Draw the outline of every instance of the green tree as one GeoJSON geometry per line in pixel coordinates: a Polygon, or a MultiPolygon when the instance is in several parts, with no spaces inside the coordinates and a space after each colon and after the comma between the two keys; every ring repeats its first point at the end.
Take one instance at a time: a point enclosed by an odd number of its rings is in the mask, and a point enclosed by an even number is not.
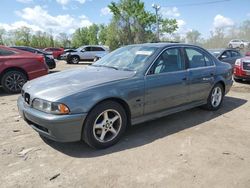
{"type": "Polygon", "coordinates": [[[31,36],[31,29],[27,27],[22,27],[18,29],[14,32],[15,39],[14,40],[16,45],[23,45],[28,46],[30,44],[31,36]]]}
{"type": "MultiPolygon", "coordinates": [[[[139,0],[121,0],[117,3],[113,2],[108,6],[113,15],[112,21],[111,23],[113,28],[116,27],[116,31],[109,39],[108,43],[112,43],[113,39],[115,42],[115,38],[118,37],[119,45],[124,45],[137,43],[141,43],[155,41],[156,37],[152,31],[155,26],[156,22],[156,17],[152,12],[146,11],[144,3],[139,0]],[[114,37],[114,39],[111,38],[114,37]]],[[[159,17],[159,22],[162,33],[172,33],[178,28],[176,19],[164,19],[161,17],[159,17]]],[[[113,45],[109,47],[114,48],[113,45]]]]}
{"type": "Polygon", "coordinates": [[[0,45],[4,45],[4,41],[3,37],[6,32],[4,28],[0,28],[0,45]]]}
{"type": "Polygon", "coordinates": [[[100,25],[99,26],[98,38],[99,44],[105,45],[107,41],[108,35],[108,26],[106,26],[102,24],[100,25]]]}
{"type": "Polygon", "coordinates": [[[186,33],[186,39],[188,43],[194,44],[198,44],[199,39],[201,35],[201,33],[200,32],[196,30],[193,30],[186,33]]]}
{"type": "Polygon", "coordinates": [[[60,46],[66,48],[66,47],[70,47],[71,40],[70,42],[69,37],[66,33],[59,33],[58,38],[58,39],[60,42],[60,46]]]}

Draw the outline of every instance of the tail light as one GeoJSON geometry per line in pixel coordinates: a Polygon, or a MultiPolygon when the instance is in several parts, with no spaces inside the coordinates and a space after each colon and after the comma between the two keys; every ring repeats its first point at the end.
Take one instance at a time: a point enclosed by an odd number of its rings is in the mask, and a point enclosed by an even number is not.
{"type": "Polygon", "coordinates": [[[45,59],[44,56],[40,56],[38,59],[39,62],[41,63],[45,63],[45,59]]]}

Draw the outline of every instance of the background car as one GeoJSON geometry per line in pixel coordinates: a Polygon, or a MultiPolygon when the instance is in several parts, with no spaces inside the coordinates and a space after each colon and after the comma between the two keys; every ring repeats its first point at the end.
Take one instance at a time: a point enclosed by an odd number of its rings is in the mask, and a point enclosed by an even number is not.
{"type": "Polygon", "coordinates": [[[250,81],[250,57],[247,56],[236,60],[234,68],[234,76],[233,76],[235,81],[238,82],[244,80],[250,81]]]}
{"type": "Polygon", "coordinates": [[[209,52],[213,55],[219,60],[230,64],[233,66],[234,66],[235,62],[237,59],[242,57],[241,53],[239,51],[231,49],[208,49],[209,52]]]}
{"type": "Polygon", "coordinates": [[[244,48],[249,47],[249,43],[250,45],[249,41],[245,40],[238,39],[234,39],[232,40],[228,43],[228,47],[231,48],[244,48]]]}
{"type": "Polygon", "coordinates": [[[52,47],[54,48],[51,47],[49,48],[45,48],[44,51],[51,52],[52,52],[54,58],[56,59],[60,59],[60,57],[64,52],[64,48],[56,48],[52,47]]]}
{"type": "Polygon", "coordinates": [[[107,54],[108,52],[109,54],[109,50],[107,47],[98,45],[87,45],[89,46],[84,46],[80,47],[75,50],[71,50],[61,55],[61,59],[63,59],[67,61],[67,63],[72,64],[76,64],[80,62],[78,61],[85,60],[89,60],[93,61],[97,55],[102,56],[107,54]]]}
{"type": "Polygon", "coordinates": [[[29,80],[48,74],[48,68],[46,64],[45,65],[44,57],[40,55],[35,54],[28,52],[22,51],[17,49],[9,48],[4,46],[0,46],[0,83],[4,90],[9,93],[18,93],[20,92],[22,87],[27,80],[29,80]]]}
{"type": "Polygon", "coordinates": [[[250,56],[250,51],[249,51],[245,53],[245,56],[250,56]]]}
{"type": "Polygon", "coordinates": [[[49,69],[53,69],[56,68],[56,64],[53,56],[51,52],[48,52],[38,49],[26,46],[12,46],[12,48],[13,48],[29,52],[37,54],[40,54],[44,56],[46,63],[49,68],[49,69]]]}
{"type": "Polygon", "coordinates": [[[224,96],[232,86],[232,66],[218,60],[208,52],[202,48],[197,46],[184,44],[155,43],[126,46],[116,50],[100,59],[100,60],[93,64],[81,69],[74,69],[50,75],[31,81],[24,85],[23,90],[23,95],[18,98],[18,107],[20,114],[28,123],[33,128],[41,135],[50,139],[63,142],[70,142],[84,140],[86,143],[95,148],[105,148],[117,143],[128,126],[137,124],[181,111],[196,107],[201,106],[209,110],[219,110],[224,96]]]}

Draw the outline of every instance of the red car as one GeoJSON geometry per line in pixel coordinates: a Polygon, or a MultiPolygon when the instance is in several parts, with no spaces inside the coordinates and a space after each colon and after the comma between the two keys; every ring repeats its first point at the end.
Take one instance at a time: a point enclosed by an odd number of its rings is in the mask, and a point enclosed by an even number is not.
{"type": "Polygon", "coordinates": [[[250,57],[248,56],[241,58],[236,60],[234,68],[234,79],[236,82],[239,81],[246,80],[250,81],[250,57]]]}
{"type": "Polygon", "coordinates": [[[9,93],[18,93],[21,91],[22,87],[27,80],[29,80],[48,74],[48,68],[46,64],[43,56],[24,51],[19,50],[2,46],[0,46],[0,86],[2,86],[5,91],[9,93]]]}
{"type": "Polygon", "coordinates": [[[249,51],[247,52],[246,52],[245,56],[250,56],[250,51],[249,51]]]}
{"type": "Polygon", "coordinates": [[[64,53],[64,49],[62,48],[45,48],[44,51],[52,52],[53,55],[55,59],[57,59],[64,53]]]}

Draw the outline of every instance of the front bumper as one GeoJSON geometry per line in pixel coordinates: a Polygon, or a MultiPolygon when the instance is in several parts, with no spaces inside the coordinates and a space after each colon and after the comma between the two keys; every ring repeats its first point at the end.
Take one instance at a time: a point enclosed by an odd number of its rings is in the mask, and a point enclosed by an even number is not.
{"type": "Polygon", "coordinates": [[[60,142],[72,142],[81,140],[83,124],[87,114],[81,114],[59,115],[55,115],[42,112],[32,108],[25,103],[22,96],[20,96],[17,103],[18,107],[19,113],[24,120],[36,131],[43,136],[44,136],[52,140],[60,142]]]}

